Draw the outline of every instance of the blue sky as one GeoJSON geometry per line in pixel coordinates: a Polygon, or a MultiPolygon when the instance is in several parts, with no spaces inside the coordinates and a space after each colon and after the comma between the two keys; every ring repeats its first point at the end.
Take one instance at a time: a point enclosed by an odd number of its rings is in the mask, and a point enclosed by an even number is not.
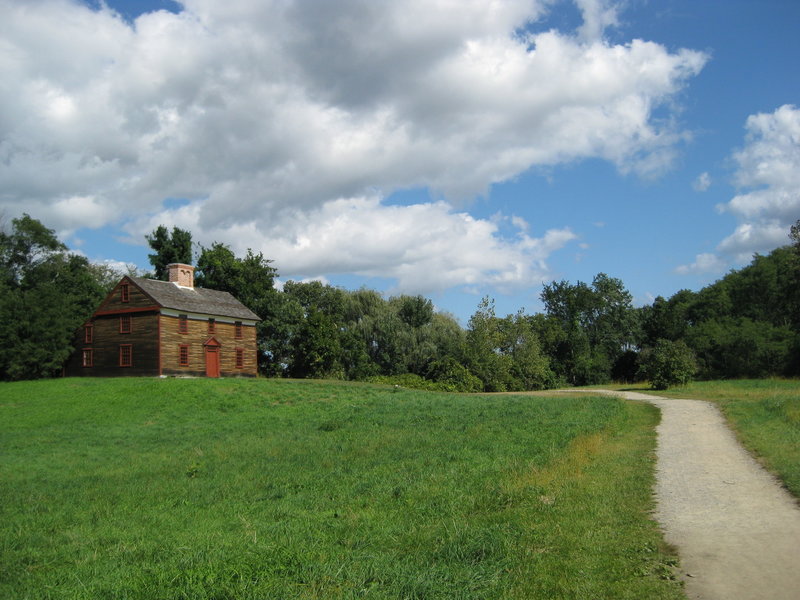
{"type": "Polygon", "coordinates": [[[155,1],[151,2],[39,0],[24,3],[0,0],[5,18],[0,30],[5,56],[0,62],[0,211],[7,221],[25,211],[54,229],[70,247],[94,260],[149,267],[143,235],[160,223],[188,228],[199,243],[226,242],[239,253],[250,247],[274,260],[283,280],[316,278],[352,289],[364,285],[390,293],[422,293],[466,322],[484,294],[495,298],[499,314],[538,309],[542,283],[557,279],[590,281],[600,271],[622,279],[639,305],[683,288],[696,289],[788,240],[788,226],[800,217],[800,3],[793,1],[527,1],[442,3],[414,0],[392,2],[155,1]]]}

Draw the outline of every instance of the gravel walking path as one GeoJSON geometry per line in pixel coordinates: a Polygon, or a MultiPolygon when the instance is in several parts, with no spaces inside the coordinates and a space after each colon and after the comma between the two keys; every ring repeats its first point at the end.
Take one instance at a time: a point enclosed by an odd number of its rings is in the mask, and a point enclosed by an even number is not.
{"type": "Polygon", "coordinates": [[[710,402],[685,399],[669,399],[632,392],[613,392],[629,399],[651,402],[661,410],[662,418],[657,430],[657,519],[664,529],[666,540],[678,548],[681,562],[681,577],[685,580],[687,594],[691,599],[714,600],[800,600],[800,509],[794,498],[744,450],[726,424],[718,408],[710,402]]]}

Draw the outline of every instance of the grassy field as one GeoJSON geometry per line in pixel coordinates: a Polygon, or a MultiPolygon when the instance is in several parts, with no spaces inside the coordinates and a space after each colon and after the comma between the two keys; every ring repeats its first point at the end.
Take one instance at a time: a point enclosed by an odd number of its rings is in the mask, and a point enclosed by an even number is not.
{"type": "Polygon", "coordinates": [[[718,404],[744,445],[760,459],[766,467],[776,474],[793,494],[800,499],[800,380],[765,379],[761,380],[747,380],[694,382],[687,386],[664,392],[653,392],[661,395],[709,400],[718,404]]]}
{"type": "Polygon", "coordinates": [[[550,398],[458,396],[353,384],[259,380],[66,379],[0,385],[0,598],[145,598],[149,599],[300,598],[505,598],[685,598],[670,570],[675,561],[651,519],[655,408],[605,397],[550,398]]]}

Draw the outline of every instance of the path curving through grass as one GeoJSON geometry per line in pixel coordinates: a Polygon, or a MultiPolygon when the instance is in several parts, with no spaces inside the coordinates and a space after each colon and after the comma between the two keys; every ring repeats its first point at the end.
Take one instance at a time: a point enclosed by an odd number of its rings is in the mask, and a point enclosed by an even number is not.
{"type": "Polygon", "coordinates": [[[726,424],[718,408],[710,402],[687,399],[670,399],[633,392],[602,392],[651,403],[661,410],[662,418],[657,430],[657,519],[664,529],[666,540],[678,548],[681,559],[681,574],[686,583],[687,596],[696,599],[747,599],[796,600],[800,595],[800,508],[794,498],[744,450],[726,424]]]}

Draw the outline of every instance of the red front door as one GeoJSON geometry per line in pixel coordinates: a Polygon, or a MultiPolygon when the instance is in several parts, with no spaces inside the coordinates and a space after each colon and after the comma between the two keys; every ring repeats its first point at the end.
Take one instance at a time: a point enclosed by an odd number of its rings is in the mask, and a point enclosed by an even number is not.
{"type": "Polygon", "coordinates": [[[216,378],[220,377],[220,344],[216,339],[212,337],[204,344],[205,352],[206,372],[206,376],[216,378]]]}
{"type": "Polygon", "coordinates": [[[206,376],[216,378],[220,376],[219,348],[217,347],[206,346],[206,350],[205,354],[206,358],[206,376]]]}

